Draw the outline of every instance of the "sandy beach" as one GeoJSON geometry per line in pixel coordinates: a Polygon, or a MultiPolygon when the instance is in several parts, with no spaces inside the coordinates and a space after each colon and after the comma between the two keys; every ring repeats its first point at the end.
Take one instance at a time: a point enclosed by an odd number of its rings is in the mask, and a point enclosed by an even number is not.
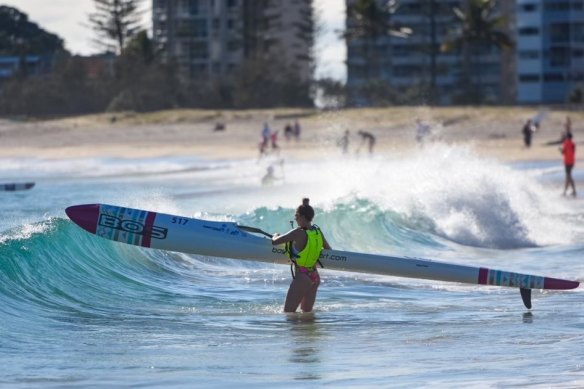
{"type": "Polygon", "coordinates": [[[239,111],[176,110],[142,114],[130,113],[102,114],[47,120],[0,120],[0,157],[72,158],[110,156],[130,158],[193,155],[214,159],[236,158],[253,158],[258,156],[258,144],[263,123],[268,122],[272,130],[279,130],[279,143],[284,157],[309,158],[341,154],[337,142],[346,129],[350,131],[350,152],[355,152],[361,141],[357,134],[357,130],[367,130],[376,136],[375,154],[395,155],[409,152],[417,146],[415,139],[415,120],[419,118],[433,126],[433,139],[452,144],[467,144],[483,156],[495,158],[503,161],[562,160],[557,146],[545,145],[559,139],[566,116],[571,116],[575,140],[578,144],[584,118],[584,113],[562,109],[545,109],[546,114],[540,129],[534,134],[532,148],[524,148],[521,130],[524,122],[537,114],[538,108],[453,108],[399,107],[378,109],[353,109],[337,111],[326,111],[291,109],[239,111]],[[302,129],[300,140],[285,141],[282,128],[297,119],[302,129]],[[214,131],[216,123],[224,123],[225,131],[214,131]]]}

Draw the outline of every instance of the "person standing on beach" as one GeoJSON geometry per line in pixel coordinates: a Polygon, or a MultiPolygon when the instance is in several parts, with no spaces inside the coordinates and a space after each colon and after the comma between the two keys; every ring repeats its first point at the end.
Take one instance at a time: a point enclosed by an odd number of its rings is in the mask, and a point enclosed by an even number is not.
{"type": "Polygon", "coordinates": [[[559,150],[562,152],[563,156],[566,177],[565,178],[565,185],[563,195],[566,195],[569,186],[572,188],[572,196],[576,197],[576,193],[575,184],[571,173],[573,169],[575,162],[575,145],[572,139],[572,133],[570,132],[566,134],[566,139],[564,140],[562,148],[559,150]]]}
{"type": "Polygon", "coordinates": [[[301,131],[301,127],[298,121],[299,120],[295,120],[293,128],[293,133],[296,140],[297,141],[301,140],[300,139],[301,131]]]}
{"type": "Polygon", "coordinates": [[[532,135],[535,131],[535,128],[533,124],[531,119],[528,119],[523,127],[522,131],[524,139],[524,144],[526,148],[530,148],[532,139],[532,135]]]}
{"type": "Polygon", "coordinates": [[[423,144],[425,140],[431,133],[431,129],[429,124],[424,122],[420,119],[416,119],[416,141],[419,145],[423,145],[423,144]]]}
{"type": "Polygon", "coordinates": [[[267,154],[270,139],[271,135],[271,131],[267,122],[265,122],[263,127],[261,135],[261,140],[259,144],[260,159],[264,154],[267,154]]]}
{"type": "Polygon", "coordinates": [[[337,144],[340,148],[341,146],[342,154],[344,155],[348,153],[349,141],[349,134],[350,134],[349,130],[346,130],[343,136],[337,141],[337,144]]]}
{"type": "Polygon", "coordinates": [[[316,266],[322,249],[331,249],[322,232],[318,226],[312,224],[315,212],[309,204],[309,198],[302,198],[302,205],[298,206],[295,213],[295,220],[298,227],[282,235],[274,234],[272,240],[272,245],[286,244],[286,249],[294,266],[293,279],[288,290],[283,311],[287,313],[295,312],[300,304],[302,312],[311,312],[315,303],[318,288],[320,284],[320,277],[316,266]]]}
{"type": "Polygon", "coordinates": [[[363,144],[366,143],[368,144],[368,150],[370,154],[373,154],[373,150],[376,140],[375,136],[369,132],[368,132],[362,130],[358,131],[358,133],[362,138],[362,142],[357,151],[358,152],[363,144]]]}
{"type": "Polygon", "coordinates": [[[287,141],[288,141],[292,138],[294,134],[294,130],[290,124],[291,123],[287,123],[284,129],[284,136],[286,140],[287,141]]]}
{"type": "Polygon", "coordinates": [[[279,130],[275,130],[277,131],[273,131],[270,135],[271,145],[272,151],[279,153],[279,147],[277,143],[279,130]]]}

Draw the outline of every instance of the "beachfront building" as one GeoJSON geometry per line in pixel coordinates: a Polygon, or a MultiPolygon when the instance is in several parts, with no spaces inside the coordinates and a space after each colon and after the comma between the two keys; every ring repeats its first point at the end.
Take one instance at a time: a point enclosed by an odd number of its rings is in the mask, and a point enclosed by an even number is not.
{"type": "Polygon", "coordinates": [[[265,56],[274,55],[297,70],[300,79],[307,80],[311,77],[312,23],[312,0],[296,0],[292,1],[276,0],[153,0],[153,37],[156,43],[162,46],[167,59],[173,61],[178,65],[180,74],[191,79],[226,79],[245,60],[258,55],[265,56]]]}
{"type": "MultiPolygon", "coordinates": [[[[432,103],[445,105],[469,102],[468,93],[469,84],[479,91],[482,103],[509,103],[513,101],[515,92],[514,56],[494,46],[486,46],[465,57],[464,51],[459,49],[446,52],[439,50],[451,38],[453,29],[456,25],[456,17],[453,11],[454,6],[464,9],[465,2],[453,0],[400,0],[398,9],[389,16],[394,27],[406,27],[411,30],[411,34],[387,34],[376,39],[373,45],[366,39],[347,39],[348,54],[347,58],[348,76],[347,85],[350,97],[350,105],[368,105],[372,103],[362,92],[366,85],[376,84],[392,91],[388,98],[394,102],[414,103],[432,103]]],[[[498,12],[506,15],[507,24],[502,30],[512,35],[510,27],[514,18],[514,7],[511,1],[499,2],[498,12]]],[[[346,23],[348,30],[356,22],[348,12],[346,23]]],[[[357,0],[346,0],[348,10],[357,0]]],[[[388,2],[378,1],[378,5],[382,6],[388,2]]]]}
{"type": "Polygon", "coordinates": [[[5,79],[13,77],[19,74],[26,74],[27,76],[34,75],[45,74],[50,71],[52,64],[51,58],[47,56],[31,55],[26,55],[24,56],[0,56],[0,79],[5,79]]]}
{"type": "Polygon", "coordinates": [[[517,59],[518,87],[517,100],[519,104],[549,103],[565,103],[569,95],[578,84],[584,82],[584,0],[517,0],[517,59]]]}

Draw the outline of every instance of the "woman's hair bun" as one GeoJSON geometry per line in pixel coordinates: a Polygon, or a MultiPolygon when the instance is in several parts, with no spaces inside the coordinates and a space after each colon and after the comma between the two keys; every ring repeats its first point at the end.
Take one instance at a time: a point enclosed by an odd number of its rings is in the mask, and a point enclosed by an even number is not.
{"type": "Polygon", "coordinates": [[[302,205],[301,205],[297,208],[297,212],[302,215],[309,221],[311,221],[314,217],[314,212],[313,208],[309,205],[309,198],[303,198],[302,201],[302,205]]]}

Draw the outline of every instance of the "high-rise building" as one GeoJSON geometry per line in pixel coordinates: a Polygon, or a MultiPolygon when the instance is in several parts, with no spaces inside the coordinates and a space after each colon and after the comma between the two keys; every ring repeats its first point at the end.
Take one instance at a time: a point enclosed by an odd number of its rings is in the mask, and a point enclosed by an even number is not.
{"type": "MultiPolygon", "coordinates": [[[[565,103],[572,91],[584,82],[584,0],[499,0],[498,4],[500,14],[504,15],[507,23],[503,30],[515,43],[514,50],[500,50],[494,47],[486,47],[471,58],[471,83],[479,83],[483,100],[496,103],[543,104],[565,103]]],[[[447,37],[444,32],[452,28],[454,22],[452,10],[455,6],[464,9],[466,2],[461,0],[401,0],[399,9],[391,16],[393,23],[410,27],[413,32],[407,39],[396,37],[387,37],[377,40],[374,51],[378,53],[377,70],[363,55],[365,42],[361,40],[348,41],[348,89],[356,90],[370,79],[375,78],[384,80],[393,88],[404,90],[421,86],[435,84],[439,103],[446,104],[459,102],[455,99],[467,80],[463,80],[465,63],[462,52],[439,53],[432,59],[430,47],[442,44],[447,37]]],[[[364,99],[357,97],[355,103],[367,103],[364,99]]],[[[358,0],[347,0],[348,7],[358,0]]],[[[353,23],[348,17],[347,24],[353,23]]]]}
{"type": "Polygon", "coordinates": [[[584,81],[584,0],[517,0],[517,46],[516,50],[517,60],[518,86],[517,101],[521,104],[548,103],[566,103],[569,94],[576,85],[584,81]]]}
{"type": "MultiPolygon", "coordinates": [[[[470,85],[480,92],[480,102],[509,103],[514,100],[515,90],[515,78],[512,51],[506,52],[493,45],[483,45],[480,50],[465,53],[464,48],[445,52],[439,50],[444,43],[452,39],[457,22],[453,9],[457,7],[464,10],[465,0],[400,0],[398,9],[389,16],[393,26],[400,26],[410,28],[412,33],[405,37],[386,35],[377,39],[373,45],[365,39],[351,39],[347,40],[348,50],[348,90],[355,92],[372,80],[381,80],[398,95],[409,91],[413,93],[417,91],[426,95],[417,96],[419,101],[441,104],[469,102],[464,90],[470,85]]],[[[512,22],[514,18],[514,7],[509,6],[510,1],[499,2],[498,12],[506,15],[507,24],[501,30],[512,36],[512,22]]],[[[358,93],[351,93],[353,104],[366,105],[370,102],[358,93]]],[[[346,23],[349,28],[355,22],[349,13],[346,23]]],[[[358,0],[346,0],[347,10],[358,0]]],[[[378,0],[378,4],[382,6],[388,2],[378,0]]]]}
{"type": "Polygon", "coordinates": [[[153,0],[153,35],[155,42],[164,47],[167,59],[175,61],[182,75],[191,78],[227,78],[246,59],[256,56],[275,56],[296,70],[300,79],[307,80],[311,77],[312,66],[311,59],[313,22],[312,17],[312,0],[153,0]]]}

